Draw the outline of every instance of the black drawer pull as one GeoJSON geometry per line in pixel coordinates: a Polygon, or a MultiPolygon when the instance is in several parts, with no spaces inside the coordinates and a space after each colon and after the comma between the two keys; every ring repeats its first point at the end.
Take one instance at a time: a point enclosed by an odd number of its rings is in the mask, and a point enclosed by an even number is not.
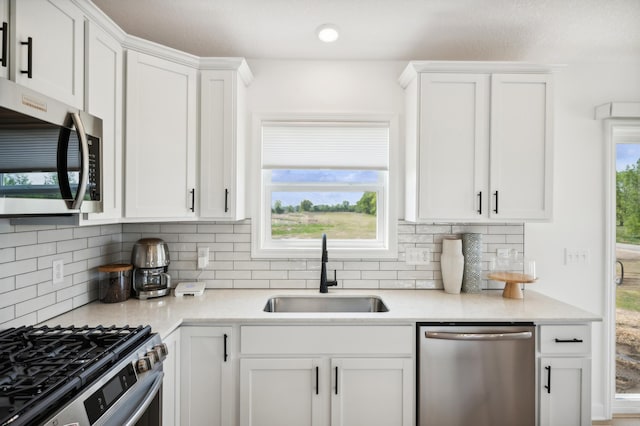
{"type": "Polygon", "coordinates": [[[6,67],[7,65],[8,49],[8,26],[7,22],[3,22],[2,25],[0,29],[2,32],[2,56],[0,59],[0,63],[2,67],[6,67]]]}
{"type": "Polygon", "coordinates": [[[227,347],[228,335],[225,333],[223,337],[224,341],[224,346],[223,350],[224,352],[223,354],[224,362],[227,362],[228,358],[228,352],[227,347]]]}
{"type": "Polygon", "coordinates": [[[32,37],[28,37],[26,42],[22,42],[19,44],[28,46],[27,47],[27,70],[20,70],[21,74],[27,74],[27,76],[30,80],[32,77],[33,65],[32,61],[33,47],[33,41],[32,37]]]}
{"type": "Polygon", "coordinates": [[[558,343],[583,343],[583,341],[584,340],[575,338],[571,339],[563,339],[555,338],[555,342],[558,343]]]}
{"type": "Polygon", "coordinates": [[[319,395],[319,368],[317,365],[315,368],[315,373],[316,385],[315,394],[318,395],[319,395]]]}
{"type": "Polygon", "coordinates": [[[547,385],[544,386],[545,389],[547,389],[547,393],[550,394],[551,392],[551,366],[545,366],[545,371],[546,369],[548,373],[547,380],[547,385]]]}

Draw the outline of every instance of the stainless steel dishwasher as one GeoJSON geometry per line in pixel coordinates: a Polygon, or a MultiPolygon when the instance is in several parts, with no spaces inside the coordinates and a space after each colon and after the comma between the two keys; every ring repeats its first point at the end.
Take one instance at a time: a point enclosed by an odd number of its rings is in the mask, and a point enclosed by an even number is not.
{"type": "Polygon", "coordinates": [[[419,362],[418,367],[419,382],[418,391],[418,426],[535,426],[535,326],[530,323],[486,323],[480,324],[458,323],[420,323],[418,329],[419,362]]]}

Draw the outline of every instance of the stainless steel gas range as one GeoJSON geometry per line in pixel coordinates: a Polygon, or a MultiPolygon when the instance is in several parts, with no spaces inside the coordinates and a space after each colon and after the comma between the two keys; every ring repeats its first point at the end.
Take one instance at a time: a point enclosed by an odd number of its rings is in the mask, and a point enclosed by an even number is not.
{"type": "Polygon", "coordinates": [[[152,333],[150,327],[46,327],[27,326],[0,331],[0,426],[42,425],[50,426],[119,425],[161,425],[161,415],[162,361],[167,357],[167,348],[157,334],[152,333]]]}

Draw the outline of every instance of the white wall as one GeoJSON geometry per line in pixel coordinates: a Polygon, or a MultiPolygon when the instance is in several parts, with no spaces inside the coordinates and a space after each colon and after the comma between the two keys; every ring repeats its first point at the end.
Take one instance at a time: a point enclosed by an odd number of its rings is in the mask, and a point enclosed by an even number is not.
{"type": "MultiPolygon", "coordinates": [[[[640,101],[640,62],[632,63],[589,64],[571,64],[557,74],[555,88],[555,139],[554,218],[551,223],[525,225],[525,250],[529,256],[537,260],[538,273],[541,278],[535,286],[536,290],[603,316],[605,312],[605,273],[603,259],[605,251],[605,208],[603,123],[594,119],[594,106],[613,101],[640,101]],[[590,255],[587,265],[564,265],[564,248],[587,249],[590,255]]],[[[597,322],[594,326],[593,359],[593,418],[603,418],[607,384],[605,374],[609,367],[604,364],[607,347],[603,334],[607,324],[597,322]]]]}

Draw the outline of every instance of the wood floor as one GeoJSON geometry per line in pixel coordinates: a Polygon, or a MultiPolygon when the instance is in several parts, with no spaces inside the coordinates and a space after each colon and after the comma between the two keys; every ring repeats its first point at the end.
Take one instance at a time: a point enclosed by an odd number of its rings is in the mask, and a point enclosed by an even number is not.
{"type": "Polygon", "coordinates": [[[616,416],[613,420],[609,421],[601,421],[593,422],[593,426],[640,426],[640,417],[636,416],[630,417],[632,416],[616,416]]]}

